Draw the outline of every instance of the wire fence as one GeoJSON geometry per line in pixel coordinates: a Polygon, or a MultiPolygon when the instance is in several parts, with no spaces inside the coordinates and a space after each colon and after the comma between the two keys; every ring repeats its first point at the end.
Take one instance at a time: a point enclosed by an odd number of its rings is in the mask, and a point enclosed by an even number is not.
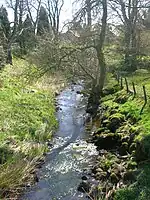
{"type": "Polygon", "coordinates": [[[143,105],[140,111],[140,115],[142,114],[144,110],[146,105],[147,105],[149,98],[150,100],[150,95],[148,93],[146,89],[146,86],[144,84],[140,86],[135,83],[134,81],[130,82],[129,82],[127,77],[125,77],[119,76],[117,73],[116,77],[117,81],[121,88],[122,90],[125,86],[125,89],[128,95],[129,94],[133,95],[132,101],[133,100],[137,97],[140,98],[142,98],[143,102],[144,100],[143,105]],[[137,89],[138,87],[138,91],[137,89]]]}

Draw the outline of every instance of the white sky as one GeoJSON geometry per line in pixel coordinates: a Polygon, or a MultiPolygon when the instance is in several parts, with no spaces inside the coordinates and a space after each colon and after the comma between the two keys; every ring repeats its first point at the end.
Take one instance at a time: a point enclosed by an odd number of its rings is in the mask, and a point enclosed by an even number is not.
{"type": "MultiPolygon", "coordinates": [[[[62,27],[64,22],[64,21],[68,20],[72,18],[72,4],[73,0],[64,0],[64,4],[61,14],[60,18],[61,24],[62,27]]],[[[13,20],[13,13],[12,9],[8,8],[7,8],[9,19],[12,23],[13,20]]],[[[0,0],[0,6],[4,5],[6,8],[6,5],[5,0],[0,0]]]]}

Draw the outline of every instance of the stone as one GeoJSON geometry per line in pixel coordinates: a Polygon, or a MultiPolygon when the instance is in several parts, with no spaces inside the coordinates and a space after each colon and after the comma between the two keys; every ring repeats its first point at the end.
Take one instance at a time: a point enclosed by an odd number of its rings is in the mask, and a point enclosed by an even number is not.
{"type": "Polygon", "coordinates": [[[87,180],[88,179],[84,174],[84,177],[83,175],[81,179],[83,180],[87,180]]]}
{"type": "Polygon", "coordinates": [[[78,191],[84,193],[88,193],[90,190],[91,186],[89,182],[87,181],[82,181],[79,185],[77,189],[78,191]]]}
{"type": "Polygon", "coordinates": [[[132,143],[129,148],[129,153],[131,153],[136,150],[136,143],[132,143]]]}
{"type": "Polygon", "coordinates": [[[121,125],[124,120],[124,115],[120,114],[121,113],[117,113],[112,115],[109,117],[109,122],[107,126],[107,127],[111,132],[115,133],[116,131],[121,125]]]}
{"type": "Polygon", "coordinates": [[[34,174],[34,180],[35,182],[39,182],[39,179],[37,175],[38,174],[34,174]]]}
{"type": "Polygon", "coordinates": [[[128,144],[129,143],[126,142],[122,143],[122,144],[119,149],[119,152],[121,156],[123,156],[127,154],[128,150],[128,144]]]}
{"type": "Polygon", "coordinates": [[[55,97],[59,95],[59,92],[57,91],[55,91],[55,97]]]}
{"type": "Polygon", "coordinates": [[[121,137],[120,135],[113,133],[106,133],[108,134],[103,134],[97,138],[96,142],[95,140],[95,145],[96,145],[98,150],[103,149],[108,150],[112,149],[117,148],[117,145],[118,147],[121,143],[120,144],[121,137]]]}

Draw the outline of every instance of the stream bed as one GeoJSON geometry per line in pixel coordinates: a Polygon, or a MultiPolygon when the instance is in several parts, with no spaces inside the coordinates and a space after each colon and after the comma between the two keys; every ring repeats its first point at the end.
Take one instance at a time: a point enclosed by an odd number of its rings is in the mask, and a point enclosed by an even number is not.
{"type": "Polygon", "coordinates": [[[39,182],[26,191],[24,195],[21,199],[24,200],[74,200],[87,199],[85,195],[77,191],[77,187],[81,182],[81,177],[89,173],[94,161],[97,154],[96,147],[92,144],[86,142],[88,135],[85,130],[86,106],[86,99],[80,94],[77,92],[83,89],[81,85],[73,85],[61,92],[57,99],[59,109],[57,112],[57,118],[59,123],[59,127],[53,139],[51,151],[47,154],[45,163],[42,167],[38,172],[39,182]]]}

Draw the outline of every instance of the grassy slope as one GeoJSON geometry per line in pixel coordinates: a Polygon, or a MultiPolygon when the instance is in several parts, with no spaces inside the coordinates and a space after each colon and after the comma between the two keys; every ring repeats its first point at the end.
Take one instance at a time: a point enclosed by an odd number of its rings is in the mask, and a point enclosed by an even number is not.
{"type": "MultiPolygon", "coordinates": [[[[149,97],[150,91],[150,78],[149,79],[145,79],[146,77],[150,77],[150,75],[150,74],[139,74],[141,75],[136,75],[128,77],[130,88],[132,91],[132,87],[131,82],[134,81],[136,86],[137,91],[137,95],[135,99],[133,101],[133,95],[129,96],[128,100],[126,103],[122,104],[118,104],[114,102],[113,101],[117,94],[118,96],[122,95],[126,95],[126,93],[125,89],[116,94],[107,96],[103,98],[103,103],[111,107],[119,106],[120,112],[124,112],[129,113],[129,115],[139,120],[137,124],[137,127],[141,130],[140,133],[135,139],[141,142],[143,146],[143,152],[145,152],[147,156],[147,160],[144,161],[139,164],[139,168],[141,171],[138,177],[136,182],[128,187],[127,188],[118,190],[116,194],[114,199],[117,200],[147,200],[150,196],[150,166],[149,162],[150,156],[150,95],[149,97]],[[148,102],[146,106],[142,115],[139,114],[144,103],[142,87],[142,85],[145,85],[148,96],[148,102]]],[[[112,84],[112,82],[110,82],[110,87],[112,84]]]]}
{"type": "Polygon", "coordinates": [[[36,70],[35,66],[31,66],[28,68],[28,64],[25,60],[14,59],[14,66],[6,66],[4,70],[0,74],[0,197],[7,193],[7,191],[12,191],[17,189],[17,193],[21,185],[28,180],[29,174],[33,171],[36,161],[43,156],[43,153],[48,149],[44,142],[50,139],[54,131],[57,126],[57,122],[55,118],[54,95],[54,91],[58,89],[56,81],[54,79],[46,78],[40,80],[40,81],[28,84],[27,81],[27,74],[24,73],[24,71],[32,72],[36,70]]]}

